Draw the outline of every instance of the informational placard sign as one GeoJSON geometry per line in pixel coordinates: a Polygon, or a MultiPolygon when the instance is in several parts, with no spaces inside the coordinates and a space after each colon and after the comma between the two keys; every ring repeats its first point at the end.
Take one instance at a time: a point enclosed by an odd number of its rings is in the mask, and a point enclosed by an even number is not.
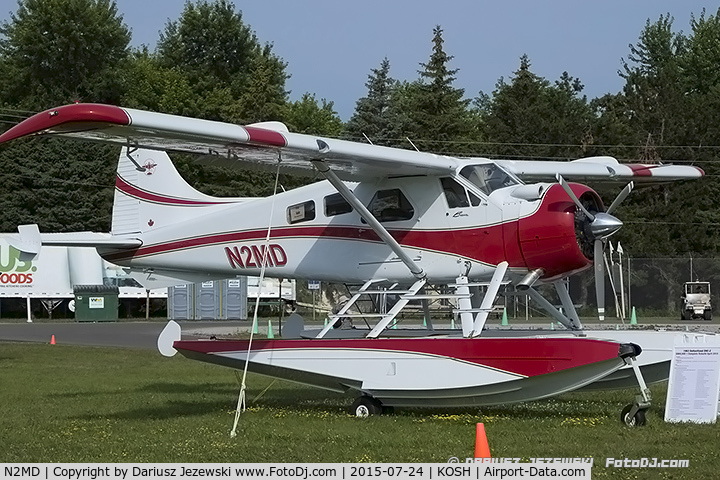
{"type": "Polygon", "coordinates": [[[671,360],[670,372],[665,412],[665,422],[676,422],[715,423],[718,415],[718,403],[720,395],[720,344],[716,341],[710,343],[698,343],[688,344],[676,343],[671,360]]]}
{"type": "Polygon", "coordinates": [[[308,283],[308,289],[311,290],[319,290],[320,288],[320,281],[309,280],[308,283]]]}

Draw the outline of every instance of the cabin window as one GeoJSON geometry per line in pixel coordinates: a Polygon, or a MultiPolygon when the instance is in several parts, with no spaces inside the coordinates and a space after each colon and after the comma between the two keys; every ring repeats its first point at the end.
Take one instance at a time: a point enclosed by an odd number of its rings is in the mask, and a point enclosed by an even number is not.
{"type": "Polygon", "coordinates": [[[301,222],[308,221],[315,219],[315,202],[311,200],[295,205],[289,206],[287,210],[287,219],[288,223],[293,224],[301,222]]]}
{"type": "Polygon", "coordinates": [[[368,209],[380,222],[410,220],[414,215],[414,209],[400,189],[390,189],[386,190],[380,190],[376,192],[368,206],[368,209]]]}
{"type": "Polygon", "coordinates": [[[460,172],[462,176],[470,181],[480,189],[484,193],[489,195],[494,191],[498,189],[519,184],[514,178],[495,164],[484,164],[480,165],[465,166],[460,172]]]}
{"type": "Polygon", "coordinates": [[[469,205],[467,193],[464,187],[450,177],[440,178],[443,191],[449,208],[457,208],[468,207],[469,205]]]}
{"type": "Polygon", "coordinates": [[[351,205],[338,193],[329,195],[324,198],[324,202],[325,214],[328,217],[348,213],[353,210],[351,205]]]}

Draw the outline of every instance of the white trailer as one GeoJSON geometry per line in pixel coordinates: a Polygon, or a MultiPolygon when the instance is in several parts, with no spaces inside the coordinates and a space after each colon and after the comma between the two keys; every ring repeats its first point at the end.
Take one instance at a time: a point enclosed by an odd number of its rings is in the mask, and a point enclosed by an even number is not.
{"type": "Polygon", "coordinates": [[[31,321],[31,299],[40,299],[47,309],[51,310],[61,304],[63,300],[72,300],[74,296],[74,287],[80,285],[111,285],[119,287],[119,298],[167,298],[167,288],[161,288],[148,291],[118,267],[103,260],[93,247],[78,247],[44,246],[38,255],[33,258],[21,253],[7,241],[9,234],[0,234],[0,301],[4,298],[24,298],[27,303],[28,321],[31,321]]]}

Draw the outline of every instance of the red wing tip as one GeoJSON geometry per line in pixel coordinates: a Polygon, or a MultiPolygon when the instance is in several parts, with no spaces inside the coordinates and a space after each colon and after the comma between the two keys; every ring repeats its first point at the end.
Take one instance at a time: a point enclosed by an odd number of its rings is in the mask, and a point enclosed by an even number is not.
{"type": "Polygon", "coordinates": [[[105,125],[109,124],[130,125],[130,118],[122,108],[111,105],[87,103],[78,103],[52,108],[34,115],[9,129],[0,136],[0,144],[25,136],[48,132],[55,128],[81,123],[86,125],[91,124],[105,125]]]}

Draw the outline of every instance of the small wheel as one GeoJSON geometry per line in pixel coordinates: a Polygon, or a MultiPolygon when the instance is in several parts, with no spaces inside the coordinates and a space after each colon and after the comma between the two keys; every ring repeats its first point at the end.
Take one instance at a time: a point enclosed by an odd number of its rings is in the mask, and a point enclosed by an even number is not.
{"type": "Polygon", "coordinates": [[[630,417],[630,412],[634,406],[631,404],[627,404],[623,409],[620,416],[620,419],[622,423],[631,428],[645,425],[646,421],[645,411],[641,409],[637,411],[633,417],[630,417]]]}
{"type": "Polygon", "coordinates": [[[691,310],[686,310],[685,313],[684,319],[687,320],[693,320],[693,311],[691,310]]]}
{"type": "Polygon", "coordinates": [[[712,311],[710,310],[705,310],[704,315],[704,319],[707,321],[711,321],[712,319],[712,311]]]}
{"type": "Polygon", "coordinates": [[[382,404],[376,399],[369,396],[361,396],[354,401],[351,407],[351,414],[361,418],[366,418],[372,415],[378,415],[382,413],[382,404]]]}

